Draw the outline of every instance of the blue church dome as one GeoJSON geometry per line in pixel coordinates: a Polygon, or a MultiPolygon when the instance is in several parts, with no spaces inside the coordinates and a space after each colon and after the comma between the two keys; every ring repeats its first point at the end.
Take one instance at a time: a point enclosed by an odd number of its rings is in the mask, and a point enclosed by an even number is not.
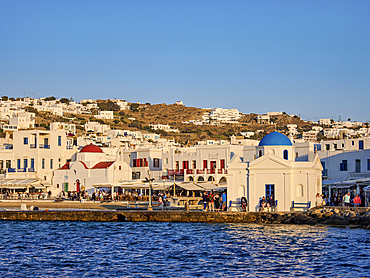
{"type": "Polygon", "coordinates": [[[285,135],[275,131],[275,132],[270,133],[263,137],[264,138],[260,141],[259,146],[292,146],[292,144],[289,138],[285,135]]]}

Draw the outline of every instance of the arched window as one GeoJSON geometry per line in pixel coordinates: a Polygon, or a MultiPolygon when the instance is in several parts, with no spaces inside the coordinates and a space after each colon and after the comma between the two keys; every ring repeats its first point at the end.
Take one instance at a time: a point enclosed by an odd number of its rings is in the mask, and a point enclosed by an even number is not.
{"type": "Polygon", "coordinates": [[[213,176],[209,176],[208,181],[214,181],[215,180],[213,176]]]}
{"type": "Polygon", "coordinates": [[[303,185],[302,184],[298,184],[296,187],[296,196],[299,197],[303,197],[304,195],[303,185]]]}
{"type": "Polygon", "coordinates": [[[286,150],[284,150],[283,154],[283,158],[286,160],[288,160],[288,151],[286,150]]]}
{"type": "Polygon", "coordinates": [[[200,181],[204,181],[204,178],[201,176],[199,176],[197,180],[200,181]]]}
{"type": "Polygon", "coordinates": [[[263,156],[262,155],[262,150],[259,150],[259,157],[263,156]]]}
{"type": "Polygon", "coordinates": [[[189,178],[188,176],[188,181],[194,181],[193,177],[191,175],[189,178]]]}

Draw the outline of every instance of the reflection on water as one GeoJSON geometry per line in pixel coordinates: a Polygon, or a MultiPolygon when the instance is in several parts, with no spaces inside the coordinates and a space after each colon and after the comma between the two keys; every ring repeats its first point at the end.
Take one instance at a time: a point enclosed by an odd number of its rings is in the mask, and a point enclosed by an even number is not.
{"type": "Polygon", "coordinates": [[[329,228],[318,228],[306,226],[283,225],[266,226],[246,224],[159,223],[126,223],[70,222],[0,222],[0,277],[7,277],[171,277],[295,277],[352,277],[369,276],[370,270],[370,231],[329,228]]]}

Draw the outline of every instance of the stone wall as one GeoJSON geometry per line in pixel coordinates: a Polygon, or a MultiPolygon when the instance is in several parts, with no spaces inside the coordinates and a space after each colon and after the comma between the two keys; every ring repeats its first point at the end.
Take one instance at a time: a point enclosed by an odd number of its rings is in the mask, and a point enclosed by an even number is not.
{"type": "Polygon", "coordinates": [[[338,208],[327,207],[323,208],[312,208],[308,213],[294,212],[280,212],[276,213],[260,212],[196,212],[162,211],[0,211],[0,220],[19,221],[92,221],[117,222],[121,221],[140,222],[187,222],[210,223],[246,223],[269,224],[293,224],[316,225],[349,226],[354,228],[357,227],[370,229],[370,208],[338,208]]]}

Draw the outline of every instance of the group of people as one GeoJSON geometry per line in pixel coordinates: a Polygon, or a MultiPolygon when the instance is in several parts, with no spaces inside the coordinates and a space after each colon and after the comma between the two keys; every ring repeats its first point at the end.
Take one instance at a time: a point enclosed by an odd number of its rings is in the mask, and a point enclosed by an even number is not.
{"type": "Polygon", "coordinates": [[[327,195],[317,193],[316,196],[316,206],[335,206],[356,207],[364,207],[365,205],[365,196],[362,194],[358,194],[355,196],[350,193],[350,192],[346,192],[348,193],[342,195],[341,193],[337,194],[335,194],[330,197],[327,195]]]}
{"type": "Polygon", "coordinates": [[[27,199],[46,199],[51,197],[51,191],[45,192],[31,192],[33,193],[27,192],[15,192],[13,193],[9,191],[6,191],[6,192],[0,195],[1,196],[0,199],[13,199],[11,200],[20,199],[20,200],[27,199]]]}
{"type": "Polygon", "coordinates": [[[204,204],[203,210],[204,212],[208,211],[212,212],[216,211],[217,212],[222,211],[226,211],[227,209],[227,194],[225,190],[221,195],[219,192],[214,193],[213,189],[212,191],[208,192],[207,191],[203,192],[203,206],[204,204]]]}
{"type": "Polygon", "coordinates": [[[260,200],[260,202],[259,207],[260,211],[264,211],[266,208],[268,212],[269,210],[270,212],[270,208],[274,208],[275,206],[275,201],[272,195],[271,195],[268,200],[267,200],[264,195],[260,200]]]}

